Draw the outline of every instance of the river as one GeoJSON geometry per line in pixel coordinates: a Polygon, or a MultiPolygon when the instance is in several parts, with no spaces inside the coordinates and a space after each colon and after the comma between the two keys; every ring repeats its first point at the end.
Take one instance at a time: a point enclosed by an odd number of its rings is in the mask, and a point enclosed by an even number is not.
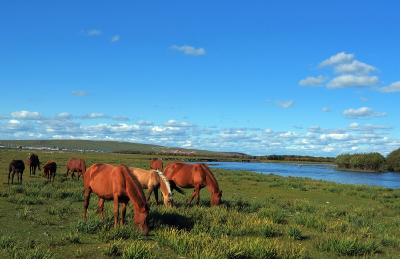
{"type": "Polygon", "coordinates": [[[400,188],[400,173],[393,172],[377,173],[348,171],[334,170],[335,165],[329,164],[307,164],[285,163],[254,163],[232,162],[210,162],[212,163],[207,163],[210,168],[217,168],[231,170],[245,170],[259,173],[280,175],[286,177],[290,176],[295,177],[305,177],[317,180],[331,181],[346,184],[352,184],[374,186],[372,185],[394,188],[400,188]]]}

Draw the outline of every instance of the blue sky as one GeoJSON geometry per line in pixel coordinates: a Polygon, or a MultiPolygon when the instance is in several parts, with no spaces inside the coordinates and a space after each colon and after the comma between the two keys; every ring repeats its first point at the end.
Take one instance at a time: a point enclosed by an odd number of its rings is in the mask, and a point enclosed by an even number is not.
{"type": "Polygon", "coordinates": [[[335,156],[342,153],[379,152],[384,155],[400,147],[400,121],[398,116],[400,95],[400,1],[117,1],[1,1],[0,6],[0,84],[2,96],[0,114],[0,140],[31,139],[68,139],[111,140],[208,150],[240,152],[253,155],[288,154],[320,156],[335,156]]]}

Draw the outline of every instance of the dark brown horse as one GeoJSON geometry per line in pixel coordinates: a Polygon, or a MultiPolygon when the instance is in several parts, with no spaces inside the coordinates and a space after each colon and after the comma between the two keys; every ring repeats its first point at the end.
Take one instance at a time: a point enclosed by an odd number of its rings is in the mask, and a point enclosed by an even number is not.
{"type": "Polygon", "coordinates": [[[85,197],[84,210],[84,218],[86,221],[86,215],[89,204],[90,193],[93,192],[100,198],[98,205],[100,216],[104,220],[103,212],[104,200],[114,200],[114,225],[115,229],[117,226],[119,211],[119,202],[122,202],[122,213],[120,225],[123,225],[126,212],[126,207],[129,201],[131,201],[134,207],[134,221],[137,227],[141,230],[143,235],[147,235],[149,231],[149,208],[142,188],[137,178],[130,170],[127,166],[123,165],[116,167],[109,164],[101,163],[96,163],[89,167],[83,176],[84,180],[85,197]]]}
{"type": "Polygon", "coordinates": [[[8,183],[9,185],[10,175],[12,171],[12,185],[13,183],[14,174],[17,174],[17,180],[19,184],[19,181],[22,185],[22,175],[25,168],[24,162],[21,160],[12,160],[12,161],[9,165],[9,172],[8,179],[8,183]]]}
{"type": "Polygon", "coordinates": [[[66,178],[68,177],[68,172],[71,171],[71,181],[75,175],[74,176],[74,172],[77,172],[78,176],[78,181],[79,179],[79,177],[85,173],[86,169],[86,165],[84,159],[70,158],[67,163],[67,167],[66,178]]]}
{"type": "Polygon", "coordinates": [[[40,162],[37,155],[36,155],[32,153],[27,159],[26,162],[30,169],[30,175],[35,175],[36,170],[36,166],[40,171],[40,162]]]}
{"type": "Polygon", "coordinates": [[[195,195],[197,199],[197,204],[199,204],[200,195],[200,189],[207,187],[211,194],[211,205],[219,205],[222,195],[222,190],[219,190],[218,183],[214,176],[208,167],[204,164],[189,164],[173,162],[173,163],[167,165],[164,171],[164,174],[169,181],[170,181],[171,189],[176,189],[176,185],[183,188],[195,188],[193,193],[189,199],[188,204],[190,204],[195,195]]]}
{"type": "Polygon", "coordinates": [[[54,181],[57,168],[57,166],[55,162],[53,161],[49,161],[42,167],[43,169],[43,175],[48,177],[48,181],[51,181],[52,176],[53,178],[53,183],[54,181]]]}
{"type": "Polygon", "coordinates": [[[150,169],[163,171],[163,164],[162,159],[152,159],[150,163],[150,169]]]}

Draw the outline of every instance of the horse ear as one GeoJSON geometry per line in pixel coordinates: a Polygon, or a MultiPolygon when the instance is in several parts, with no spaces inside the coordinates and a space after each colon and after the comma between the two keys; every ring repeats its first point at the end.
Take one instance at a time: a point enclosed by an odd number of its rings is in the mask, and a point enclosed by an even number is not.
{"type": "Polygon", "coordinates": [[[222,195],[222,190],[220,190],[219,195],[222,195]]]}

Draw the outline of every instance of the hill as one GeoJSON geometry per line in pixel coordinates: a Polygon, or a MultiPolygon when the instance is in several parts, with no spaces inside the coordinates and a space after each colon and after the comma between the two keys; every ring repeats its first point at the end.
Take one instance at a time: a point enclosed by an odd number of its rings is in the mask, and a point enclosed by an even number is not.
{"type": "Polygon", "coordinates": [[[19,146],[26,147],[30,146],[31,147],[38,148],[43,147],[54,148],[54,147],[66,149],[91,150],[100,150],[116,152],[125,151],[125,150],[142,152],[169,153],[177,152],[184,153],[188,153],[192,152],[197,155],[228,156],[232,156],[237,155],[241,156],[246,154],[241,153],[229,152],[216,152],[204,150],[188,149],[173,147],[169,147],[147,144],[132,143],[128,142],[108,141],[77,140],[0,140],[0,145],[8,147],[14,147],[19,146]]]}

